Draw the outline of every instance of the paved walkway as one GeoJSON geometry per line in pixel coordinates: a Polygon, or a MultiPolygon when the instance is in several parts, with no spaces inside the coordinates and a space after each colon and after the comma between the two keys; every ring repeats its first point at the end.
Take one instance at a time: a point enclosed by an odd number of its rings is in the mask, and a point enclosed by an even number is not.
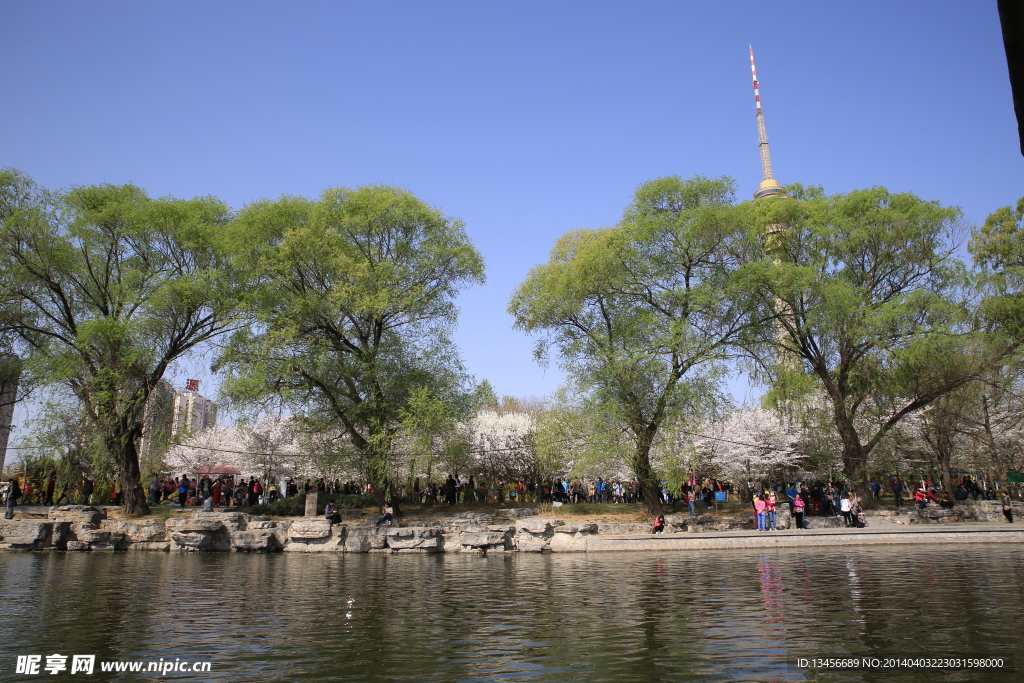
{"type": "Polygon", "coordinates": [[[1024,524],[988,523],[965,523],[909,525],[887,524],[882,527],[855,528],[831,528],[761,532],[750,530],[738,530],[715,532],[613,535],[590,536],[586,538],[586,551],[626,551],[755,548],[817,547],[840,546],[926,544],[1024,543],[1024,524]]]}

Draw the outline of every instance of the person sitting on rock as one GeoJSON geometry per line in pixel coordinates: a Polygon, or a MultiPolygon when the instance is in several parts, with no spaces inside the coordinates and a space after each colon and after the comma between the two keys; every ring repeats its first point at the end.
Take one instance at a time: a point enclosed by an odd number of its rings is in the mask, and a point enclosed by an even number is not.
{"type": "Polygon", "coordinates": [[[324,513],[327,520],[331,525],[338,523],[340,523],[340,513],[334,508],[334,501],[333,499],[325,505],[324,513]]]}
{"type": "Polygon", "coordinates": [[[659,515],[654,518],[652,533],[660,534],[664,532],[665,523],[665,519],[663,515],[659,515]]]}
{"type": "Polygon", "coordinates": [[[381,509],[382,514],[381,515],[374,524],[375,527],[386,522],[390,525],[390,524],[393,519],[393,509],[389,502],[385,502],[381,509]]]}

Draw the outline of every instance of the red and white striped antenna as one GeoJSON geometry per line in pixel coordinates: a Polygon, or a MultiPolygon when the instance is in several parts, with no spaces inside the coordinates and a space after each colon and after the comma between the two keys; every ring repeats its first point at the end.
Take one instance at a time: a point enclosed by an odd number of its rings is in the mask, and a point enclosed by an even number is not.
{"type": "Polygon", "coordinates": [[[750,46],[749,50],[751,67],[753,88],[755,97],[756,110],[760,115],[761,111],[761,107],[757,75],[752,46],[750,46]]]}
{"type": "Polygon", "coordinates": [[[758,140],[763,176],[759,191],[753,197],[758,198],[782,193],[782,189],[774,179],[771,164],[768,141],[761,104],[759,89],[759,85],[752,46],[750,46],[749,51],[756,110],[756,116],[758,131],[758,140]]]}

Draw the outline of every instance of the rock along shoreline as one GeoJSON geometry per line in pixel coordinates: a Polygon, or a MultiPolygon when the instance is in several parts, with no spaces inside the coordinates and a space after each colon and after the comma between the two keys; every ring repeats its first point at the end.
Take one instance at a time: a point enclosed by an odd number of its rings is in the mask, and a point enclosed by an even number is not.
{"type": "MultiPolygon", "coordinates": [[[[452,553],[486,555],[507,553],[648,551],[847,546],[922,543],[1024,543],[1024,526],[998,523],[1003,517],[998,501],[971,501],[949,509],[878,511],[866,529],[842,528],[839,518],[815,518],[817,529],[791,530],[788,513],[780,514],[779,531],[759,533],[742,520],[704,516],[667,515],[665,534],[652,534],[647,523],[610,524],[592,523],[578,524],[538,515],[538,509],[518,508],[497,511],[495,515],[467,511],[433,522],[409,522],[402,526],[375,527],[365,523],[363,510],[343,511],[343,523],[333,525],[321,518],[271,519],[236,511],[196,512],[186,518],[126,520],[108,519],[103,506],[60,506],[47,509],[46,519],[0,520],[0,549],[35,551],[118,551],[296,553],[452,553]]],[[[1015,503],[1013,512],[1024,515],[1024,504],[1015,503]]]]}

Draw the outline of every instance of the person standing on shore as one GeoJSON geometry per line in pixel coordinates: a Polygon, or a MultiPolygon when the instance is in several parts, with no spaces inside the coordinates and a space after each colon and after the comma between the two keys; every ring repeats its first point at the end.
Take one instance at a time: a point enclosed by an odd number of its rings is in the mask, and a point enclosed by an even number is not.
{"type": "Polygon", "coordinates": [[[14,515],[14,507],[16,506],[18,498],[21,496],[21,491],[19,483],[16,477],[12,477],[7,493],[5,519],[13,519],[14,515]]]}
{"type": "Polygon", "coordinates": [[[185,508],[189,490],[190,482],[187,475],[183,475],[179,483],[178,490],[179,505],[181,509],[185,508]]]}
{"type": "Polygon", "coordinates": [[[53,506],[53,498],[56,482],[56,476],[51,476],[48,481],[46,487],[46,496],[43,504],[47,506],[53,506]]]}
{"type": "Polygon", "coordinates": [[[854,494],[851,494],[850,504],[851,508],[850,512],[854,528],[861,528],[866,526],[866,521],[864,516],[862,503],[860,497],[854,494]]]}
{"type": "Polygon", "coordinates": [[[765,531],[766,503],[760,496],[755,495],[753,499],[753,504],[755,512],[756,525],[757,531],[765,531]]]}
{"type": "Polygon", "coordinates": [[[773,491],[769,491],[767,494],[766,505],[766,518],[767,530],[772,531],[777,530],[776,513],[777,498],[773,491]]]}
{"type": "Polygon", "coordinates": [[[793,514],[796,521],[796,528],[801,529],[805,529],[805,511],[806,505],[803,499],[798,494],[792,501],[793,514]]]}
{"type": "Polygon", "coordinates": [[[852,506],[849,493],[844,493],[840,503],[840,511],[844,520],[844,526],[848,527],[852,526],[851,514],[852,506]]]}
{"type": "Polygon", "coordinates": [[[904,487],[898,475],[893,477],[891,487],[894,496],[896,508],[901,510],[903,506],[903,495],[904,487]]]}
{"type": "Polygon", "coordinates": [[[1002,507],[1003,513],[1008,523],[1013,523],[1012,505],[1012,501],[1009,490],[1006,490],[1002,499],[1002,507]]]}
{"type": "Polygon", "coordinates": [[[90,505],[91,497],[93,493],[94,487],[92,480],[85,476],[81,485],[82,503],[84,505],[90,505]]]}

